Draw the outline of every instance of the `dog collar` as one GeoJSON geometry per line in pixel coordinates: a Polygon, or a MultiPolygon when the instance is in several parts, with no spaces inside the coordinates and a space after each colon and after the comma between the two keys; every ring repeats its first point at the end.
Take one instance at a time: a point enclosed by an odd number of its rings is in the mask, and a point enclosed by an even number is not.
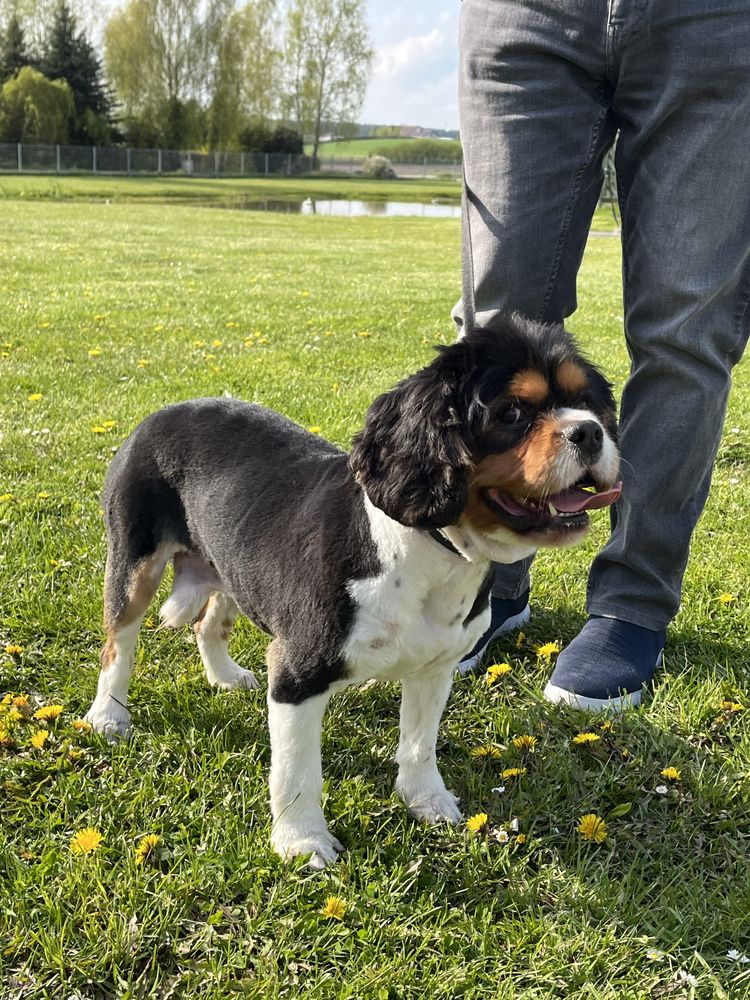
{"type": "Polygon", "coordinates": [[[428,529],[428,534],[439,544],[454,554],[459,556],[463,559],[467,559],[442,533],[438,528],[428,529]]]}

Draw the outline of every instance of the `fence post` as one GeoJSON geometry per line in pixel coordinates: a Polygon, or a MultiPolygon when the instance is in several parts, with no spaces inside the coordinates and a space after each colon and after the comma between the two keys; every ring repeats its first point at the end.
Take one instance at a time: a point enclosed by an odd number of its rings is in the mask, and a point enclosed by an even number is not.
{"type": "Polygon", "coordinates": [[[219,153],[215,151],[214,156],[214,174],[218,179],[219,173],[219,153]]]}
{"type": "Polygon", "coordinates": [[[131,174],[131,149],[127,147],[126,154],[126,163],[127,175],[130,176],[131,174]]]}
{"type": "Polygon", "coordinates": [[[97,147],[92,145],[92,173],[95,174],[97,173],[97,147]]]}
{"type": "Polygon", "coordinates": [[[265,162],[265,176],[269,176],[269,155],[267,152],[264,154],[265,162]]]}
{"type": "Polygon", "coordinates": [[[423,178],[426,178],[427,174],[426,169],[427,162],[427,158],[423,156],[423,178]]]}
{"type": "Polygon", "coordinates": [[[244,155],[245,157],[244,151],[241,151],[240,156],[240,175],[244,177],[244,155]]]}
{"type": "Polygon", "coordinates": [[[60,175],[61,169],[61,149],[58,143],[55,148],[56,148],[56,173],[60,175]]]}
{"type": "Polygon", "coordinates": [[[157,173],[160,174],[162,173],[162,150],[159,148],[157,151],[157,173]]]}
{"type": "Polygon", "coordinates": [[[23,167],[22,154],[22,144],[17,142],[17,169],[19,173],[22,172],[23,167]]]}
{"type": "Polygon", "coordinates": [[[289,152],[288,157],[287,170],[288,176],[292,177],[292,154],[290,153],[289,152]]]}

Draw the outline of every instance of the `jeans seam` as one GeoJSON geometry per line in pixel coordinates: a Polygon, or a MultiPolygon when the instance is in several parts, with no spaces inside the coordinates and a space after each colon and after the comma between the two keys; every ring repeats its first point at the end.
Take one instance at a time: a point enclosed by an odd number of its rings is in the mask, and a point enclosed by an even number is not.
{"type": "Polygon", "coordinates": [[[462,274],[462,288],[463,324],[462,337],[467,332],[473,329],[475,325],[475,291],[474,280],[473,247],[470,213],[471,205],[465,167],[462,167],[462,223],[464,228],[462,274]]]}
{"type": "Polygon", "coordinates": [[[537,318],[543,320],[556,287],[564,248],[568,235],[573,212],[579,196],[582,181],[586,171],[592,162],[602,128],[607,116],[607,111],[605,107],[592,125],[590,143],[582,164],[574,178],[572,188],[564,214],[559,238],[553,259],[549,278],[541,311],[537,318]]]}

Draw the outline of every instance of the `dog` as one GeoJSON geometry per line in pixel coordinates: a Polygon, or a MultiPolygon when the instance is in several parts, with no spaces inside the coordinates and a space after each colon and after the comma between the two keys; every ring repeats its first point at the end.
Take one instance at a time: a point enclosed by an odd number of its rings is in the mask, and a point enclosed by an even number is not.
{"type": "Polygon", "coordinates": [[[103,497],[108,543],[104,596],[106,637],[96,695],[86,719],[109,738],[126,736],[131,725],[126,699],[139,627],[170,560],[175,568],[172,591],[159,613],[168,627],[192,623],[209,684],[225,689],[259,687],[255,675],[230,659],[227,640],[239,610],[273,638],[267,649],[272,846],[283,859],[309,854],[312,868],[326,867],[344,848],[328,829],[322,810],[321,725],[326,706],[334,691],[372,678],[402,682],[396,790],[413,816],[429,823],[461,821],[456,797],[446,788],[435,761],[438,727],[458,662],[488,628],[492,562],[515,562],[543,546],[571,546],[586,534],[589,509],[607,506],[619,496],[615,406],[610,383],[580,352],[561,326],[540,326],[515,315],[440,348],[433,361],[372,402],[349,455],[269,409],[226,398],[208,398],[173,404],[145,418],[121,446],[108,469],[103,497]]]}

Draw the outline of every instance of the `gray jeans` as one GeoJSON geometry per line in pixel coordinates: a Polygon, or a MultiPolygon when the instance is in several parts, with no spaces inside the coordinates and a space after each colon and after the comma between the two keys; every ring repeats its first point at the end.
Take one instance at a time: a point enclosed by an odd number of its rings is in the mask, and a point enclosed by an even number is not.
{"type": "MultiPolygon", "coordinates": [[[[750,3],[737,0],[463,0],[460,45],[460,113],[465,162],[463,245],[463,299],[453,313],[459,327],[485,324],[500,311],[517,310],[542,321],[560,321],[576,309],[576,278],[602,181],[602,159],[618,134],[616,164],[622,222],[625,335],[632,366],[621,401],[620,430],[624,492],[614,514],[612,536],[590,569],[588,613],[609,615],[653,629],[662,628],[676,614],[691,535],[706,499],[725,414],[732,367],[742,355],[750,321],[750,3]]],[[[494,593],[502,597],[517,597],[528,585],[528,562],[497,567],[494,593]]]]}

